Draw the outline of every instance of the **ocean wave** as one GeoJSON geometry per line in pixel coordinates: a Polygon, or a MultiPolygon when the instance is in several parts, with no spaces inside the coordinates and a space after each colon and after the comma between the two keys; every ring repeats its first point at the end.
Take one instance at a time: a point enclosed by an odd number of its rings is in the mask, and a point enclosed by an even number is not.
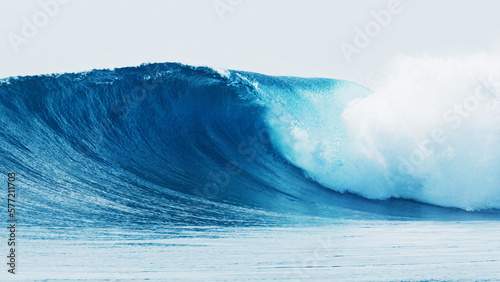
{"type": "MultiPolygon", "coordinates": [[[[23,212],[32,215],[25,220],[34,224],[60,222],[145,222],[205,224],[223,224],[247,221],[265,223],[290,220],[284,213],[342,218],[370,218],[378,216],[409,217],[429,216],[435,218],[464,213],[392,198],[400,198],[449,207],[478,210],[499,208],[496,169],[496,119],[487,108],[481,108],[480,116],[468,120],[449,140],[453,154],[435,156],[431,165],[426,162],[416,171],[400,173],[398,159],[411,151],[417,139],[426,135],[422,128],[433,127],[433,118],[419,113],[432,100],[423,100],[421,106],[410,99],[418,94],[410,93],[409,100],[370,90],[357,84],[341,80],[266,76],[254,73],[164,63],[90,72],[10,78],[0,81],[0,120],[3,129],[0,133],[0,167],[2,171],[15,171],[22,186],[23,212]],[[411,124],[413,115],[405,116],[385,109],[402,109],[406,102],[414,106],[415,124],[411,124]],[[471,141],[481,142],[481,158],[473,159],[471,141]],[[410,124],[411,130],[405,131],[405,124],[410,124]],[[465,171],[473,165],[475,171],[465,171]]],[[[423,81],[421,87],[432,88],[434,84],[423,81]]],[[[442,83],[447,85],[451,82],[443,78],[442,83]]]]}

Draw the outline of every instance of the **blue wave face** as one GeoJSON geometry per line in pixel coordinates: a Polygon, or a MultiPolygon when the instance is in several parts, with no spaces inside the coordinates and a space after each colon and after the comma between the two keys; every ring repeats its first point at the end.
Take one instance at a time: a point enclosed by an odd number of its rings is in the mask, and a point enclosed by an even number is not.
{"type": "Polygon", "coordinates": [[[296,215],[342,218],[395,218],[404,217],[441,219],[470,218],[496,218],[496,211],[469,213],[405,200],[387,199],[393,197],[422,200],[409,194],[386,194],[376,197],[369,193],[370,186],[353,188],[354,178],[362,176],[377,182],[381,173],[375,165],[371,171],[361,172],[350,162],[349,127],[343,121],[344,110],[354,101],[367,97],[372,91],[355,84],[337,80],[273,77],[237,71],[218,71],[175,64],[152,64],[139,67],[92,71],[85,73],[13,78],[3,80],[0,84],[0,120],[3,128],[0,134],[0,167],[2,171],[14,171],[19,177],[23,209],[28,224],[67,224],[143,222],[208,225],[246,223],[280,223],[298,220],[296,215]]]}

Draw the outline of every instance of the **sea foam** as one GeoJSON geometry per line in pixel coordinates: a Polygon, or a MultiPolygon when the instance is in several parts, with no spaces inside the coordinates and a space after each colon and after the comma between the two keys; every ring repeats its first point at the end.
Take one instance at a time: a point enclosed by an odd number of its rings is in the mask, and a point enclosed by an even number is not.
{"type": "Polygon", "coordinates": [[[495,57],[477,56],[459,59],[447,58],[411,57],[401,58],[393,64],[391,74],[376,90],[368,91],[347,82],[338,84],[325,93],[316,92],[312,89],[285,94],[284,102],[276,103],[283,109],[270,111],[269,122],[274,131],[273,137],[287,159],[304,170],[309,176],[323,185],[340,192],[348,191],[372,199],[404,198],[447,207],[454,207],[470,210],[500,208],[500,67],[500,59],[495,57]]]}

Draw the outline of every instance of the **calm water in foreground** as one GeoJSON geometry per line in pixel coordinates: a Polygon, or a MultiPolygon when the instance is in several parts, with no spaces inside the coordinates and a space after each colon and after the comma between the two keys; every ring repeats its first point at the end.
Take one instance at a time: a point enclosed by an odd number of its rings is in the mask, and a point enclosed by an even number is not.
{"type": "Polygon", "coordinates": [[[53,279],[162,280],[202,280],[211,281],[234,280],[357,280],[361,281],[414,280],[474,280],[497,281],[500,277],[500,223],[480,221],[471,222],[385,221],[340,221],[330,225],[319,227],[170,227],[160,230],[82,229],[65,228],[43,229],[26,227],[19,231],[18,264],[18,274],[6,276],[6,270],[0,277],[11,280],[53,279]]]}

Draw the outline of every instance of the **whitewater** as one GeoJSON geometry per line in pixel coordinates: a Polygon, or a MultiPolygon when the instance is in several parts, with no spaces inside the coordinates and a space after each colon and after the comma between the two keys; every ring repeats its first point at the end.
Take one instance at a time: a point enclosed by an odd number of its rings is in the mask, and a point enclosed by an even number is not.
{"type": "Polygon", "coordinates": [[[266,102],[271,103],[270,118],[274,139],[288,160],[302,168],[314,179],[325,186],[339,192],[347,191],[372,199],[404,198],[446,207],[453,207],[469,210],[496,209],[500,207],[500,179],[497,170],[500,160],[500,152],[498,148],[500,133],[500,72],[496,67],[499,62],[498,58],[482,57],[459,60],[454,59],[418,58],[401,58],[394,65],[392,75],[375,91],[364,91],[346,82],[337,83],[335,88],[296,88],[288,93],[282,89],[274,90],[275,85],[264,86],[263,93],[273,93],[266,102]],[[279,124],[275,121],[281,119],[287,122],[279,124]]]}

